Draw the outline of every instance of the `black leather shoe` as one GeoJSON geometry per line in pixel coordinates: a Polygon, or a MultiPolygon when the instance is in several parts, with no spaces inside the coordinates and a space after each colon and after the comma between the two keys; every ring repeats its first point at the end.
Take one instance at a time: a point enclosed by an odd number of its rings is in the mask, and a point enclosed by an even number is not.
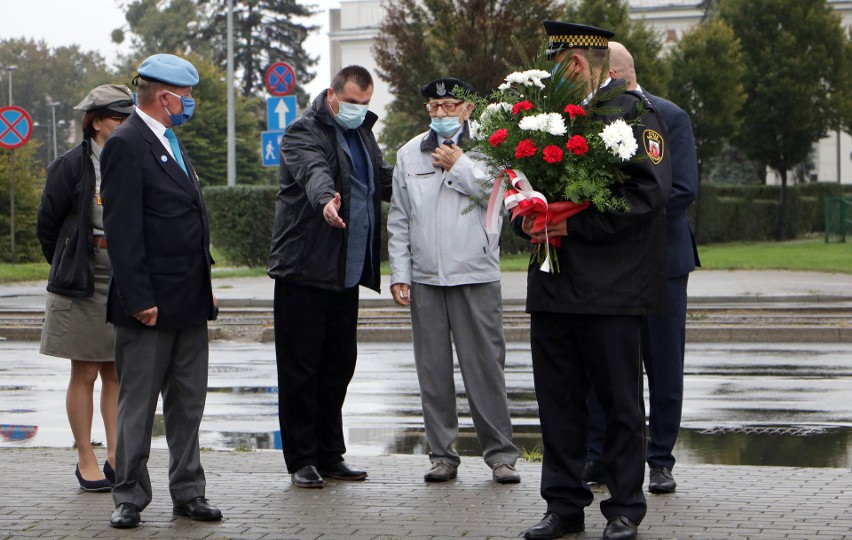
{"type": "Polygon", "coordinates": [[[570,522],[563,518],[552,512],[548,512],[540,522],[527,530],[524,534],[524,539],[554,539],[561,538],[564,534],[577,533],[584,531],[584,521],[581,519],[575,522],[570,522]]]}
{"type": "Polygon", "coordinates": [[[75,475],[82,489],[89,492],[106,492],[111,491],[113,484],[106,479],[94,480],[87,480],[83,478],[79,470],[79,465],[75,469],[75,475]]]}
{"type": "Polygon", "coordinates": [[[615,516],[609,519],[601,540],[632,540],[637,538],[637,530],[638,526],[625,516],[615,516]]]}
{"type": "Polygon", "coordinates": [[[173,507],[173,515],[178,515],[187,516],[196,521],[216,521],[222,519],[222,514],[219,509],[209,504],[206,498],[199,496],[183,504],[173,507]]]}
{"type": "Polygon", "coordinates": [[[322,476],[345,481],[357,481],[364,480],[368,475],[367,471],[351,468],[344,460],[336,464],[329,467],[322,467],[318,473],[322,476]]]}
{"type": "Polygon", "coordinates": [[[132,503],[119,503],[110,518],[110,526],[116,528],[134,528],[138,526],[140,522],[140,511],[139,507],[132,503]]]}
{"type": "Polygon", "coordinates": [[[650,469],[649,491],[652,493],[671,493],[675,491],[677,485],[670,470],[665,467],[655,466],[650,469]]]}
{"type": "Polygon", "coordinates": [[[111,485],[115,485],[115,472],[113,468],[108,461],[105,461],[103,467],[103,472],[107,480],[111,485]]]}
{"type": "Polygon", "coordinates": [[[587,461],[584,467],[582,478],[584,481],[590,484],[606,484],[606,470],[601,462],[587,461]]]}
{"type": "Polygon", "coordinates": [[[309,465],[304,467],[303,467],[291,475],[292,482],[296,487],[305,488],[323,488],[324,481],[314,466],[309,465]]]}

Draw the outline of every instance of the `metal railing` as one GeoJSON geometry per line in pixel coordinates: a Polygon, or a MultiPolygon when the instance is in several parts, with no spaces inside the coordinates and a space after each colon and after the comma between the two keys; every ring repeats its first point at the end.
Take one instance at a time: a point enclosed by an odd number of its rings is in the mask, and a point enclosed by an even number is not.
{"type": "Polygon", "coordinates": [[[846,197],[826,197],[825,202],[825,243],[845,243],[847,234],[852,235],[852,197],[844,196],[846,197]]]}

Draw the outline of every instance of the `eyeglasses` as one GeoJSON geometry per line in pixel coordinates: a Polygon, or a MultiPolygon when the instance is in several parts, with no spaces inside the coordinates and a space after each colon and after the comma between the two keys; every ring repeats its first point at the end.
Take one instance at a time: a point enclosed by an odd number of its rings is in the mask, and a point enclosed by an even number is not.
{"type": "Polygon", "coordinates": [[[430,113],[437,112],[438,108],[442,108],[447,113],[453,113],[459,105],[463,104],[465,102],[462,100],[454,102],[429,102],[425,103],[426,110],[430,113]]]}
{"type": "Polygon", "coordinates": [[[125,116],[110,116],[109,118],[115,121],[120,124],[124,124],[122,123],[129,117],[125,116]]]}

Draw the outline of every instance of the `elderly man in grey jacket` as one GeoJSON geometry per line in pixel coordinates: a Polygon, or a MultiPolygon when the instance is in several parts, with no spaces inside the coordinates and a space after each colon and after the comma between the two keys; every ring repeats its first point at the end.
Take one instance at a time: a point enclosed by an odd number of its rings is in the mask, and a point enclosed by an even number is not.
{"type": "Polygon", "coordinates": [[[512,428],[508,408],[504,375],[505,345],[503,333],[499,259],[499,235],[485,232],[485,207],[476,203],[474,211],[468,211],[472,203],[484,200],[493,177],[483,164],[464,152],[459,145],[469,133],[468,121],[474,105],[457,97],[459,88],[472,93],[470,85],[451,77],[432,81],[421,89],[431,121],[429,130],[413,138],[398,151],[393,178],[393,194],[388,219],[389,249],[393,298],[397,304],[411,307],[415,360],[420,385],[426,435],[430,448],[431,469],[423,477],[428,482],[442,482],[456,477],[460,459],[454,446],[458,437],[453,358],[454,342],[472,417],[485,462],[491,467],[493,480],[501,484],[521,481],[514,467],[519,452],[512,440],[512,428]]]}

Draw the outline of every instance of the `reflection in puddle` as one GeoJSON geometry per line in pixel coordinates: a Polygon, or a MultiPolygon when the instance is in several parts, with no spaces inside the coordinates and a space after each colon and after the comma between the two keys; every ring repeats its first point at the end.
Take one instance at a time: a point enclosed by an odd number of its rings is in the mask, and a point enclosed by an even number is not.
{"type": "MultiPolygon", "coordinates": [[[[845,427],[819,426],[782,426],[757,425],[726,428],[703,429],[683,428],[674,452],[680,464],[703,464],[802,467],[823,467],[846,468],[852,467],[852,429],[845,427]]],[[[423,428],[388,429],[384,428],[352,428],[347,431],[349,447],[373,448],[379,454],[405,454],[424,455],[429,452],[423,428]]],[[[219,447],[230,449],[276,450],[282,449],[280,430],[268,433],[219,432],[216,437],[219,447]]],[[[541,450],[543,446],[538,426],[525,425],[514,428],[514,443],[523,451],[541,450]]],[[[455,448],[463,456],[482,456],[481,448],[472,428],[462,428],[455,448]]]]}

